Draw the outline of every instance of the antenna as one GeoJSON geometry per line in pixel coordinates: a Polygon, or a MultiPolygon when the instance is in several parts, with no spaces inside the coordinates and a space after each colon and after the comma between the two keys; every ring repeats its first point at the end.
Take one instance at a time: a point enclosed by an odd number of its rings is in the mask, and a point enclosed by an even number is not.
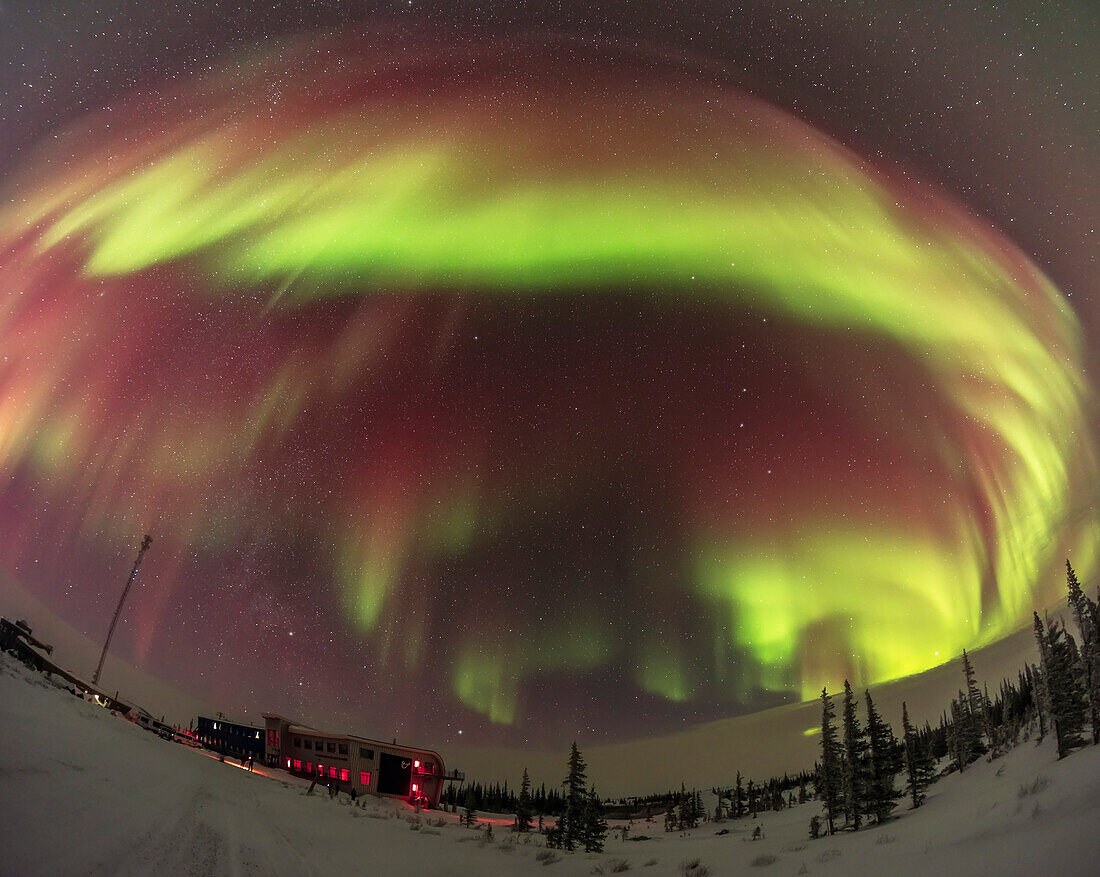
{"type": "Polygon", "coordinates": [[[111,622],[98,664],[92,679],[92,684],[97,685],[114,631],[118,621],[126,598],[137,573],[140,564],[145,553],[152,541],[151,537],[146,534],[143,539],[141,546],[111,622]]]}

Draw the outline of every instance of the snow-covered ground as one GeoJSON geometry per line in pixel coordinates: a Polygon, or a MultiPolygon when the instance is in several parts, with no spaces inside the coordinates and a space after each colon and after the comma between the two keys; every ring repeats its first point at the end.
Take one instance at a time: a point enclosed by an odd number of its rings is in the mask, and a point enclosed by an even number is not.
{"type": "Polygon", "coordinates": [[[181,745],[168,742],[58,688],[0,654],[0,735],[6,752],[0,766],[0,875],[143,875],[148,874],[305,875],[312,874],[437,875],[522,875],[534,872],[565,875],[612,873],[616,859],[647,875],[702,874],[686,864],[698,860],[711,874],[932,875],[1092,875],[1100,872],[1100,747],[1090,747],[1058,762],[1050,745],[1025,744],[997,762],[976,764],[963,776],[950,776],[933,787],[926,806],[910,813],[903,804],[892,822],[860,832],[808,841],[807,822],[820,809],[815,802],[757,819],[707,823],[687,835],[664,833],[660,820],[634,823],[628,841],[613,832],[604,854],[554,853],[548,864],[538,835],[516,840],[499,821],[493,842],[457,824],[457,816],[432,813],[418,816],[398,801],[369,799],[357,808],[344,796],[334,802],[325,794],[306,795],[306,785],[279,772],[251,773],[181,745]],[[763,826],[764,839],[748,839],[756,824],[763,826]]]}

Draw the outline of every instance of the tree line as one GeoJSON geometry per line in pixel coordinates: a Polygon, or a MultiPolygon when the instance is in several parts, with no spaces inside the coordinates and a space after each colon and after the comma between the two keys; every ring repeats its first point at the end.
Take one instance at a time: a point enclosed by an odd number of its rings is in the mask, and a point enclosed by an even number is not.
{"type": "Polygon", "coordinates": [[[1025,665],[1014,683],[1003,679],[996,698],[991,698],[987,687],[979,686],[970,657],[962,651],[963,686],[941,715],[937,729],[927,722],[922,730],[911,725],[906,704],[902,704],[902,740],[898,740],[875,708],[870,691],[865,691],[864,723],[857,716],[856,697],[845,680],[841,717],[837,719],[831,695],[822,689],[821,754],[814,770],[814,787],[824,812],[811,818],[810,837],[857,829],[870,820],[879,823],[887,819],[902,797],[910,799],[912,809],[922,805],[927,790],[939,777],[955,771],[963,772],[980,758],[996,759],[1036,731],[1040,743],[1048,733],[1054,735],[1059,759],[1087,743],[1082,734],[1089,725],[1093,744],[1100,742],[1100,591],[1096,602],[1083,593],[1073,567],[1066,561],[1069,604],[1080,640],[1080,647],[1061,619],[1032,617],[1039,661],[1025,665]],[[904,788],[895,788],[900,773],[904,788]],[[943,769],[936,765],[946,758],[943,769]]]}
{"type": "MultiPolygon", "coordinates": [[[[868,689],[860,699],[845,680],[840,715],[826,687],[821,692],[820,755],[812,770],[756,782],[738,773],[732,786],[711,788],[718,801],[712,814],[707,811],[697,788],[618,799],[616,817],[649,820],[663,812],[665,831],[690,830],[707,821],[751,817],[814,800],[821,803],[821,813],[811,816],[809,831],[811,839],[886,821],[904,798],[914,810],[924,803],[928,789],[941,777],[955,771],[963,772],[979,758],[997,758],[1036,732],[1040,743],[1048,733],[1055,737],[1059,759],[1085,744],[1084,729],[1090,725],[1092,744],[1100,743],[1100,590],[1096,602],[1084,594],[1072,566],[1066,562],[1069,605],[1079,638],[1075,639],[1060,619],[1033,617],[1039,661],[1024,665],[1014,681],[1003,679],[994,697],[978,681],[970,658],[964,649],[961,657],[963,684],[933,726],[928,720],[919,728],[910,721],[907,703],[902,702],[900,740],[879,711],[868,689]]],[[[513,831],[543,833],[548,847],[601,853],[608,832],[604,803],[587,783],[587,764],[574,741],[561,789],[532,788],[526,768],[517,794],[504,785],[469,784],[465,789],[463,820],[470,828],[477,824],[477,810],[514,814],[513,831]]],[[[459,794],[451,787],[442,798],[453,811],[459,794]]]]}

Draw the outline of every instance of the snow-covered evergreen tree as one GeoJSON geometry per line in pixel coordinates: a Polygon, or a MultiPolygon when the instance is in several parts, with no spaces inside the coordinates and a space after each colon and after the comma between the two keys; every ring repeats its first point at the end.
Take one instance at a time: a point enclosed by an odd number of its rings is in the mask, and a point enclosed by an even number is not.
{"type": "Polygon", "coordinates": [[[475,808],[476,796],[472,786],[467,789],[465,800],[465,808],[462,817],[462,821],[468,828],[472,828],[478,821],[475,808]]]}
{"type": "Polygon", "coordinates": [[[735,787],[733,791],[732,808],[734,818],[740,818],[745,815],[746,809],[746,801],[741,772],[737,771],[735,787]]]}
{"type": "Polygon", "coordinates": [[[694,829],[697,824],[697,819],[694,807],[694,794],[690,794],[686,791],[686,787],[682,784],[679,800],[679,807],[678,822],[680,830],[694,829]]]}
{"type": "Polygon", "coordinates": [[[866,812],[874,814],[876,823],[882,823],[897,805],[898,794],[894,786],[897,769],[896,754],[898,745],[890,727],[882,718],[875,707],[870,692],[865,690],[867,717],[868,769],[865,799],[866,812]]]}
{"type": "Polygon", "coordinates": [[[664,828],[666,832],[670,832],[678,830],[679,826],[679,822],[675,810],[674,800],[670,798],[666,810],[664,820],[664,828]]]}
{"type": "Polygon", "coordinates": [[[588,796],[587,791],[586,763],[574,740],[568,762],[568,773],[564,783],[564,808],[562,816],[557,822],[561,832],[561,847],[572,852],[581,841],[583,834],[583,818],[588,796]]]}
{"type": "Polygon", "coordinates": [[[963,668],[966,687],[962,701],[964,707],[963,716],[966,727],[963,732],[962,742],[964,746],[964,754],[967,765],[987,752],[988,748],[983,738],[989,739],[988,716],[985,699],[976,679],[974,669],[964,648],[962,654],[963,668]]]}
{"type": "Polygon", "coordinates": [[[594,789],[586,796],[582,819],[581,836],[579,840],[586,852],[603,852],[605,842],[608,831],[607,821],[603,817],[603,807],[594,789]]]}
{"type": "Polygon", "coordinates": [[[1089,706],[1089,718],[1092,728],[1092,739],[1094,744],[1100,743],[1100,610],[1096,604],[1083,593],[1073,567],[1067,558],[1066,564],[1069,601],[1081,640],[1081,662],[1084,680],[1089,706]]]}
{"type": "Polygon", "coordinates": [[[1063,626],[1056,621],[1048,621],[1045,632],[1036,612],[1034,617],[1049,702],[1051,727],[1056,737],[1058,757],[1063,758],[1073,748],[1084,745],[1084,741],[1080,735],[1087,718],[1087,706],[1084,689],[1079,678],[1073,655],[1073,643],[1063,626]]]}
{"type": "MultiPolygon", "coordinates": [[[[1043,740],[1047,731],[1047,721],[1050,715],[1049,698],[1046,679],[1040,666],[1036,665],[1028,665],[1027,670],[1033,696],[1033,705],[1038,722],[1039,742],[1043,740]]],[[[1041,657],[1044,650],[1042,625],[1038,621],[1036,613],[1036,633],[1041,657]]]]}
{"type": "Polygon", "coordinates": [[[951,719],[949,729],[949,743],[952,757],[959,771],[963,772],[966,768],[978,755],[975,755],[977,731],[969,711],[967,695],[960,689],[957,697],[951,700],[951,719]]]}
{"type": "Polygon", "coordinates": [[[907,711],[907,705],[903,701],[903,725],[905,760],[907,779],[907,792],[913,803],[913,809],[919,808],[925,797],[924,792],[933,783],[934,771],[934,762],[928,749],[927,741],[921,739],[910,723],[907,711]]]}
{"type": "Polygon", "coordinates": [[[846,826],[858,831],[862,821],[867,783],[867,741],[856,714],[855,698],[849,683],[846,679],[842,717],[843,741],[843,753],[842,776],[843,806],[846,826]]]}
{"type": "Polygon", "coordinates": [[[825,687],[821,693],[822,704],[822,721],[821,740],[822,756],[816,784],[817,792],[824,810],[829,834],[835,833],[835,820],[840,812],[842,792],[842,776],[841,765],[843,753],[841,744],[837,738],[837,730],[835,724],[835,709],[825,687]]]}
{"type": "Polygon", "coordinates": [[[514,831],[526,833],[530,831],[532,822],[532,801],[530,791],[531,786],[528,771],[525,766],[523,773],[520,792],[516,805],[514,831]]]}

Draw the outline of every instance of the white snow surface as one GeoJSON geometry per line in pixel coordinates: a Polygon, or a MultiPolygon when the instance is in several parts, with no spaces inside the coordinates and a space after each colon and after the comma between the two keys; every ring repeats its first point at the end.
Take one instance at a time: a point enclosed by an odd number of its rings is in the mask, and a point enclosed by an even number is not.
{"type": "MultiPolygon", "coordinates": [[[[306,795],[306,784],[276,770],[251,773],[187,747],[167,741],[70,694],[5,655],[0,655],[0,736],[7,754],[0,764],[0,875],[321,875],[497,875],[613,873],[616,859],[643,875],[703,875],[686,864],[698,860],[711,874],[812,875],[1094,875],[1100,871],[1100,747],[1087,747],[1058,762],[1051,743],[1025,743],[997,761],[979,763],[934,785],[924,807],[912,812],[904,801],[887,824],[810,842],[807,822],[821,808],[814,802],[757,818],[705,823],[693,832],[666,834],[660,820],[633,823],[628,836],[648,835],[650,840],[625,840],[614,831],[603,854],[557,853],[549,865],[536,858],[545,851],[539,835],[516,836],[507,831],[509,816],[494,817],[494,840],[486,843],[483,831],[463,828],[453,814],[415,813],[400,801],[370,798],[357,808],[344,796],[306,795]],[[763,826],[763,840],[749,840],[755,825],[763,826]]],[[[715,784],[729,784],[730,777],[714,777],[715,784]]]]}

